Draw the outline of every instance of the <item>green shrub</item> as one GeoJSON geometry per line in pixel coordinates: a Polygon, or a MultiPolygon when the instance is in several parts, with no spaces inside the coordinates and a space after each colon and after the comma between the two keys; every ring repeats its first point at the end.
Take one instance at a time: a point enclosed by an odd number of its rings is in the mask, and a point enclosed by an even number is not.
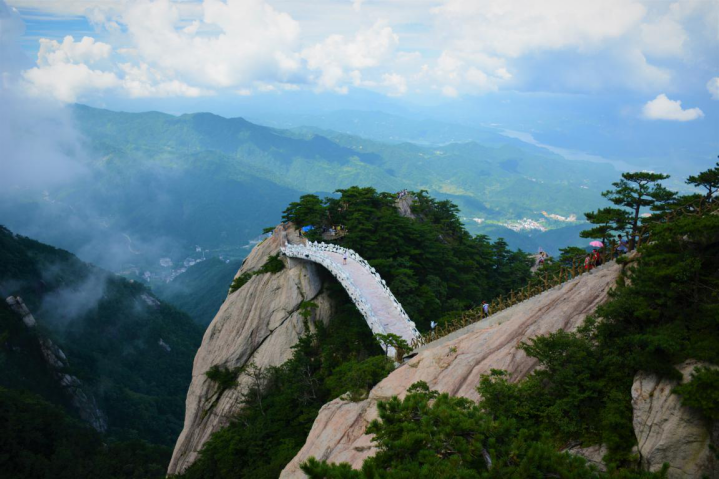
{"type": "Polygon", "coordinates": [[[280,258],[280,254],[278,253],[274,255],[269,255],[264,265],[260,268],[256,274],[263,274],[267,273],[276,274],[284,269],[284,264],[280,258]]]}
{"type": "Polygon", "coordinates": [[[703,367],[698,367],[692,374],[691,381],[675,388],[674,392],[681,395],[683,405],[696,408],[707,418],[711,420],[715,420],[719,419],[719,369],[703,367]]]}
{"type": "Polygon", "coordinates": [[[362,361],[358,361],[353,359],[342,364],[332,372],[332,375],[327,378],[326,385],[329,389],[330,397],[338,397],[348,392],[350,401],[357,401],[365,399],[371,388],[389,374],[394,369],[394,365],[390,359],[385,356],[373,356],[362,361]]]}
{"type": "MultiPolygon", "coordinates": [[[[559,477],[567,479],[596,479],[608,476],[599,473],[582,458],[558,451],[557,446],[544,436],[532,437],[514,421],[488,414],[475,402],[462,397],[455,397],[430,390],[426,383],[420,381],[412,386],[403,400],[393,397],[377,404],[379,418],[370,424],[366,432],[373,435],[377,453],[364,461],[361,471],[352,470],[348,464],[330,464],[311,458],[300,466],[310,479],[363,479],[448,478],[481,479],[559,477]]],[[[620,476],[624,479],[661,478],[661,474],[624,471],[620,476]]]]}
{"type": "Polygon", "coordinates": [[[228,368],[225,366],[217,365],[213,365],[205,374],[207,378],[214,382],[217,385],[218,391],[223,392],[235,386],[240,372],[240,368],[228,368]]]}
{"type": "Polygon", "coordinates": [[[275,255],[269,255],[264,265],[258,270],[251,272],[246,272],[235,278],[230,287],[230,294],[238,290],[248,282],[253,276],[268,273],[275,274],[279,272],[284,268],[284,264],[280,258],[279,259],[279,253],[275,255]]]}
{"type": "Polygon", "coordinates": [[[254,273],[245,272],[239,276],[234,279],[231,285],[230,289],[230,293],[233,293],[238,290],[248,282],[252,277],[254,273]]]}

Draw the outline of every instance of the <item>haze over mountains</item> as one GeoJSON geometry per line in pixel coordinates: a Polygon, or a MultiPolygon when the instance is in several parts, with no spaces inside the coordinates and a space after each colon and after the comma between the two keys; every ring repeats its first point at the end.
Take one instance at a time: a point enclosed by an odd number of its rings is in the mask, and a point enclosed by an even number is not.
{"type": "Polygon", "coordinates": [[[116,271],[142,273],[145,269],[160,270],[158,259],[169,258],[174,265],[201,254],[229,259],[246,256],[248,242],[259,235],[264,227],[277,223],[284,207],[304,193],[327,193],[354,185],[372,186],[380,190],[427,189],[435,196],[456,202],[470,231],[508,237],[510,245],[532,250],[538,244],[550,250],[576,240],[576,228],[560,229],[574,223],[551,218],[578,216],[600,205],[599,194],[617,175],[609,165],[565,160],[556,154],[487,129],[453,128],[439,122],[413,122],[381,113],[343,111],[328,117],[323,127],[335,126],[343,132],[304,126],[288,130],[266,127],[238,118],[227,119],[213,114],[169,115],[157,112],[123,113],[77,105],[72,112],[86,155],[76,160],[83,170],[73,181],[39,191],[6,189],[0,209],[0,222],[17,231],[76,252],[85,259],[116,271]],[[525,218],[541,222],[532,233],[557,229],[563,243],[550,239],[532,240],[501,225],[519,230],[527,225],[514,222],[525,218]],[[366,135],[370,140],[347,132],[366,135]]]}

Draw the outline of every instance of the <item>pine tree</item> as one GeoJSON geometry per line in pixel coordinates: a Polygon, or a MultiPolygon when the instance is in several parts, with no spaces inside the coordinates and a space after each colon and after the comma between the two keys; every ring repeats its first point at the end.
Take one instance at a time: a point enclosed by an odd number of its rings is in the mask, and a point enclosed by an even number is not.
{"type": "Polygon", "coordinates": [[[696,175],[689,176],[685,182],[696,187],[704,187],[707,191],[705,198],[710,201],[712,200],[714,195],[719,191],[719,162],[717,162],[716,167],[702,172],[696,175]]]}
{"type": "Polygon", "coordinates": [[[584,214],[588,221],[596,226],[588,230],[585,230],[580,233],[580,237],[585,238],[595,238],[600,239],[604,243],[613,238],[612,232],[624,232],[631,221],[630,213],[623,209],[610,207],[606,208],[599,209],[595,212],[588,212],[584,214]]]}
{"type": "Polygon", "coordinates": [[[622,174],[622,179],[612,184],[615,189],[603,192],[602,195],[618,206],[629,208],[632,212],[631,223],[631,249],[635,247],[638,231],[640,212],[642,208],[653,207],[672,200],[675,194],[664,187],[658,182],[669,178],[669,175],[646,172],[627,172],[622,174]]]}

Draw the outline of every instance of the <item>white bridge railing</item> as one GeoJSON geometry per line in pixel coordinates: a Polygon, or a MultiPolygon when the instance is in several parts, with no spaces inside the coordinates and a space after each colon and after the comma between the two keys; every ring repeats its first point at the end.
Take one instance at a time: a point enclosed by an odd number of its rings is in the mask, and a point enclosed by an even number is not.
{"type": "Polygon", "coordinates": [[[332,244],[312,242],[302,245],[286,244],[281,250],[286,256],[308,260],[322,265],[332,273],[342,285],[365,318],[374,334],[386,334],[392,331],[387,331],[375,313],[371,305],[360,290],[342,265],[334,261],[327,253],[333,253],[344,256],[346,254],[348,258],[360,265],[374,280],[377,286],[391,302],[396,314],[394,319],[403,323],[408,326],[412,336],[403,338],[409,343],[414,339],[419,338],[420,334],[415,325],[379,274],[368,262],[353,250],[345,248],[332,244]]]}

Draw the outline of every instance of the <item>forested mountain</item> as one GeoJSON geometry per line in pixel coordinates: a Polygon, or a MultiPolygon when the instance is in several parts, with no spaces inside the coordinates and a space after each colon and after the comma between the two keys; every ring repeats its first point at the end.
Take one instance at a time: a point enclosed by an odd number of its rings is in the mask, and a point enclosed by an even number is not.
{"type": "Polygon", "coordinates": [[[190,379],[190,367],[203,332],[188,316],[156,298],[147,287],[81,261],[70,253],[12,233],[4,228],[0,228],[0,293],[3,299],[0,309],[0,387],[29,390],[65,408],[75,416],[84,416],[63,394],[62,385],[52,375],[77,378],[82,390],[97,407],[104,419],[107,437],[120,440],[140,439],[165,446],[173,443],[182,426],[184,398],[190,379]],[[8,308],[4,300],[11,295],[21,297],[37,321],[37,326],[29,329],[23,325],[19,316],[8,308]],[[47,350],[51,350],[60,361],[48,371],[47,350]]]}
{"type": "Polygon", "coordinates": [[[226,263],[218,258],[214,257],[191,266],[183,273],[170,282],[153,286],[153,291],[162,299],[190,315],[200,326],[206,326],[213,318],[226,298],[228,289],[241,265],[241,261],[230,261],[226,263]]]}
{"type": "MultiPolygon", "coordinates": [[[[335,279],[326,276],[319,289],[330,294],[332,308],[319,308],[312,298],[303,297],[297,308],[275,283],[259,291],[255,277],[265,278],[277,275],[277,281],[293,282],[283,260],[271,255],[267,262],[279,263],[278,268],[262,268],[241,274],[220,315],[204,339],[194,367],[209,360],[216,362],[214,370],[194,370],[195,379],[204,375],[212,381],[197,381],[200,391],[191,388],[188,398],[191,411],[213,410],[236,411],[226,428],[215,430],[216,422],[198,420],[178,443],[174,456],[187,466],[193,461],[184,459],[195,453],[187,438],[205,437],[216,431],[205,444],[199,459],[184,473],[188,479],[236,477],[275,478],[302,445],[322,405],[349,391],[353,398],[361,398],[393,368],[349,296],[335,279]],[[286,344],[287,336],[277,324],[305,332],[296,344],[287,345],[293,350],[290,359],[280,364],[272,363],[279,353],[261,353],[257,344],[286,344]],[[272,331],[263,333],[268,317],[259,317],[257,327],[251,321],[275,295],[269,313],[272,331]],[[242,312],[240,320],[227,319],[231,311],[242,312]],[[299,320],[293,316],[298,308],[304,316],[299,320]],[[325,314],[321,319],[313,316],[315,309],[325,314]],[[220,359],[229,343],[226,360],[220,359]],[[237,350],[253,351],[238,356],[237,350]],[[292,325],[293,319],[306,327],[292,325]]],[[[284,209],[285,227],[311,226],[308,239],[319,239],[321,230],[334,224],[345,226],[347,234],[332,240],[361,254],[380,274],[420,330],[429,330],[431,321],[441,322],[468,308],[524,284],[530,276],[530,263],[524,253],[510,250],[505,242],[469,234],[459,219],[455,205],[418,192],[415,203],[407,197],[411,215],[398,211],[395,194],[355,186],[339,191],[339,197],[304,196],[284,209]]],[[[246,261],[262,265],[267,258],[257,257],[258,247],[246,261]]]]}
{"type": "MultiPolygon", "coordinates": [[[[514,140],[500,141],[494,132],[476,137],[487,144],[473,142],[432,147],[403,143],[384,143],[329,131],[320,134],[309,129],[283,130],[256,125],[240,118],[229,119],[210,114],[190,114],[177,117],[160,113],[123,113],[78,106],[74,108],[75,122],[84,139],[85,153],[78,159],[83,171],[68,184],[38,192],[10,189],[1,194],[0,221],[19,232],[76,252],[86,259],[114,271],[124,271],[130,275],[159,272],[159,258],[168,257],[175,263],[181,262],[199,247],[212,256],[243,258],[248,251],[242,248],[265,227],[277,222],[284,205],[306,192],[329,192],[354,185],[370,186],[386,191],[426,189],[439,199],[450,199],[460,206],[464,223],[475,233],[490,224],[489,232],[496,237],[510,231],[499,225],[528,217],[550,230],[572,224],[564,220],[602,204],[598,192],[608,184],[612,169],[603,165],[565,160],[554,154],[514,140]]],[[[544,244],[545,249],[563,245],[544,244]]]]}

